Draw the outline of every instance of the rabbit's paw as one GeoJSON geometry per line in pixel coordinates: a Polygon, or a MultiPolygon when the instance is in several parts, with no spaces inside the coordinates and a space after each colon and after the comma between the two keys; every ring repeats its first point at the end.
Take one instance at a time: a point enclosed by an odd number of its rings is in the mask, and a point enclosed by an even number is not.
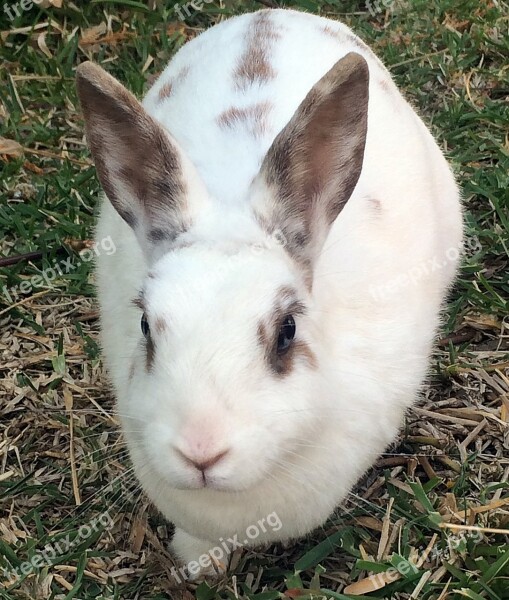
{"type": "MultiPolygon", "coordinates": [[[[218,579],[226,573],[229,560],[229,554],[220,546],[215,546],[212,542],[194,537],[177,527],[171,545],[173,553],[184,563],[185,576],[189,581],[213,580],[218,579]]],[[[183,570],[178,570],[181,574],[183,570]]]]}

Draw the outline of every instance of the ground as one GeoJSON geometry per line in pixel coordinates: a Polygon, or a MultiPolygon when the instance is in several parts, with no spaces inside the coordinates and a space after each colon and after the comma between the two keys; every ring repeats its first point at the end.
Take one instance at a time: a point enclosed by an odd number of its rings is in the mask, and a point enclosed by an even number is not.
{"type": "Polygon", "coordinates": [[[76,98],[74,68],[88,58],[99,62],[139,96],[185,40],[225,17],[277,2],[206,2],[200,11],[180,3],[181,21],[173,2],[105,1],[72,3],[65,0],[7,2],[0,7],[0,329],[0,593],[2,599],[58,599],[271,598],[502,599],[509,599],[509,345],[508,341],[509,187],[509,8],[501,0],[374,0],[370,2],[297,0],[284,4],[344,20],[371,45],[391,70],[396,81],[431,128],[450,159],[463,191],[467,239],[463,268],[451,296],[421,403],[409,412],[399,441],[385,453],[324,528],[290,546],[235,552],[230,574],[213,587],[177,581],[171,573],[173,560],[167,549],[171,528],[139,492],[118,429],[114,406],[99,357],[97,307],[94,297],[91,238],[99,186],[83,138],[83,124],[76,98]]]}

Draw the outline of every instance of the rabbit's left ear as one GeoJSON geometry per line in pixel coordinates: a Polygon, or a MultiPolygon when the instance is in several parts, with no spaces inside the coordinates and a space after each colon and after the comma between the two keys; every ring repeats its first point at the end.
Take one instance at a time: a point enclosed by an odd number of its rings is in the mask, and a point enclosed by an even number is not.
{"type": "Polygon", "coordinates": [[[369,72],[366,60],[357,53],[350,53],[336,63],[328,73],[320,79],[310,91],[286,127],[278,134],[266,156],[254,185],[261,187],[262,193],[256,194],[254,209],[263,226],[270,232],[279,229],[285,236],[288,249],[294,258],[310,267],[321,248],[332,224],[345,205],[357,184],[362,168],[367,130],[369,72]]]}
{"type": "Polygon", "coordinates": [[[84,115],[88,142],[94,159],[99,179],[108,198],[121,217],[132,227],[148,260],[153,260],[178,238],[186,229],[194,212],[200,208],[196,198],[202,197],[198,174],[170,134],[153,118],[145,110],[138,100],[116,80],[95,63],[87,62],[79,66],[77,72],[77,89],[84,115]]]}

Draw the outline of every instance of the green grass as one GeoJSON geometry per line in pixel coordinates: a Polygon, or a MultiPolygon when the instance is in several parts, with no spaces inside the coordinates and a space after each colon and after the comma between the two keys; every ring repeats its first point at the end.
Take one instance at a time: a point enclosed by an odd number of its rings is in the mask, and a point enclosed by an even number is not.
{"type": "Polygon", "coordinates": [[[509,526],[508,408],[502,408],[509,397],[507,316],[509,312],[509,8],[506,2],[469,0],[395,1],[391,9],[371,16],[363,2],[295,0],[284,5],[342,19],[369,43],[390,69],[400,87],[426,121],[449,156],[463,191],[468,250],[450,305],[424,406],[454,418],[470,419],[470,425],[437,418],[427,430],[419,413],[411,414],[400,442],[383,458],[325,528],[288,548],[272,547],[235,555],[235,580],[231,576],[214,586],[175,586],[168,573],[172,563],[166,549],[171,529],[139,493],[114,422],[114,411],[99,361],[92,267],[77,254],[81,241],[91,239],[99,188],[83,138],[83,126],[74,85],[74,67],[87,58],[99,62],[140,97],[184,41],[224,17],[261,7],[257,1],[210,3],[183,23],[176,18],[172,2],[107,1],[64,3],[62,8],[34,6],[12,22],[0,8],[0,137],[18,141],[25,150],[20,156],[0,153],[0,257],[41,251],[42,257],[0,269],[0,566],[11,572],[49,545],[62,544],[58,557],[7,585],[0,574],[0,598],[88,599],[237,598],[348,598],[341,590],[370,573],[389,572],[386,586],[363,597],[394,599],[509,599],[509,536],[491,531],[461,536],[440,526],[449,510],[490,505],[494,508],[467,516],[466,524],[506,530],[509,526]],[[15,291],[24,282],[69,257],[74,268],[24,293],[15,291]],[[114,523],[80,539],[79,529],[107,511],[114,523]],[[482,419],[487,422],[466,448],[460,445],[482,419]],[[378,553],[384,522],[391,541],[385,552],[378,553]],[[110,22],[112,31],[91,29],[110,22]],[[67,537],[76,540],[72,548],[64,548],[67,537]],[[91,35],[104,41],[87,43],[91,35]],[[429,556],[418,564],[428,546],[429,556]]]}

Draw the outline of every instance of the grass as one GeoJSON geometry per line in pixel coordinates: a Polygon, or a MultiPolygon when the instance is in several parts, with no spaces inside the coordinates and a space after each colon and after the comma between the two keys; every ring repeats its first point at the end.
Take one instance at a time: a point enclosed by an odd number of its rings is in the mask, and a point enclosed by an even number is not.
{"type": "Polygon", "coordinates": [[[0,269],[0,599],[72,599],[284,598],[489,599],[509,599],[509,346],[508,342],[509,266],[509,10],[506,2],[485,0],[394,1],[390,8],[371,16],[363,2],[296,0],[284,4],[342,19],[374,48],[448,153],[463,190],[468,240],[464,264],[451,298],[429,383],[419,406],[410,411],[401,438],[376,464],[325,527],[288,548],[274,547],[235,553],[233,573],[215,586],[177,584],[169,572],[173,563],[167,549],[172,530],[138,491],[117,427],[112,399],[105,385],[96,339],[98,327],[90,255],[78,253],[89,247],[99,187],[83,139],[83,128],[74,85],[74,67],[87,58],[101,63],[139,96],[184,42],[224,17],[260,7],[260,2],[207,3],[184,23],[176,19],[172,3],[132,1],[58,2],[54,0],[33,6],[11,22],[0,8],[0,196],[0,256],[37,255],[0,269]],[[52,281],[32,279],[50,268],[56,269],[52,281]],[[379,574],[375,584],[368,574],[379,574]]]}

